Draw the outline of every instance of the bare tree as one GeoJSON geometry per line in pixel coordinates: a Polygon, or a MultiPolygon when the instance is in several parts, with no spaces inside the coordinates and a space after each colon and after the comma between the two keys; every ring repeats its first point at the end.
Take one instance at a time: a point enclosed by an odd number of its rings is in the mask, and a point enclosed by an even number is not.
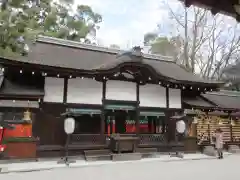
{"type": "Polygon", "coordinates": [[[210,11],[196,7],[191,7],[187,9],[188,13],[184,13],[184,5],[180,6],[179,5],[177,9],[173,9],[166,1],[164,4],[169,10],[169,17],[171,21],[173,27],[177,30],[173,36],[180,36],[187,41],[187,47],[183,44],[179,44],[179,49],[181,49],[179,57],[184,59],[180,60],[181,63],[192,72],[199,73],[206,78],[214,78],[221,79],[223,74],[222,69],[234,61],[239,57],[240,53],[239,49],[240,45],[240,39],[237,35],[240,30],[240,26],[235,22],[229,18],[222,15],[217,15],[213,16],[210,11]],[[186,34],[186,29],[187,31],[187,37],[186,34]]]}

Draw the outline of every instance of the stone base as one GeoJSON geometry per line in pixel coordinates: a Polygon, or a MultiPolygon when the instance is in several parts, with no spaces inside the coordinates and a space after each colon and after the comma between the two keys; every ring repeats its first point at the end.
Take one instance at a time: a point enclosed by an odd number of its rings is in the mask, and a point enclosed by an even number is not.
{"type": "Polygon", "coordinates": [[[87,161],[91,161],[106,160],[111,160],[111,155],[112,153],[107,149],[103,149],[101,150],[88,150],[84,151],[85,158],[87,161]]]}
{"type": "Polygon", "coordinates": [[[180,152],[174,152],[176,153],[171,153],[169,154],[171,158],[172,157],[184,158],[184,153],[180,152]]]}
{"type": "Polygon", "coordinates": [[[152,158],[156,157],[157,153],[157,148],[138,148],[137,151],[139,153],[141,153],[143,159],[144,158],[152,158]]]}
{"type": "Polygon", "coordinates": [[[0,174],[3,173],[4,173],[8,172],[8,168],[7,167],[4,167],[0,168],[0,174]]]}
{"type": "Polygon", "coordinates": [[[70,158],[65,157],[61,159],[56,163],[60,164],[64,164],[68,165],[72,163],[75,163],[77,161],[73,160],[68,159],[70,158]]]}
{"type": "Polygon", "coordinates": [[[235,145],[229,145],[228,152],[233,153],[240,153],[240,149],[239,146],[235,145]]]}
{"type": "Polygon", "coordinates": [[[112,160],[115,161],[130,161],[137,160],[141,160],[142,156],[141,153],[122,153],[120,154],[112,154],[112,160]]]}
{"type": "Polygon", "coordinates": [[[205,146],[203,150],[203,154],[205,154],[209,156],[216,156],[216,151],[214,147],[212,146],[205,146]]]}
{"type": "Polygon", "coordinates": [[[87,156],[85,157],[86,161],[103,161],[112,160],[111,155],[93,155],[91,156],[87,156]]]}

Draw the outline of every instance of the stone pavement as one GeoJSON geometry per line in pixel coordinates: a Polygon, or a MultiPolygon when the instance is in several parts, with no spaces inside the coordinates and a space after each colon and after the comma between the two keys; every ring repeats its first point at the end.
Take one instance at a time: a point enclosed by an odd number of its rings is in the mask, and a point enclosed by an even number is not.
{"type": "Polygon", "coordinates": [[[50,179],[65,180],[70,178],[74,180],[76,179],[91,180],[130,180],[134,179],[141,180],[162,180],[160,179],[169,180],[183,179],[186,180],[206,180],[210,179],[215,180],[239,180],[239,169],[240,155],[234,154],[230,156],[225,156],[225,158],[220,160],[218,159],[204,160],[206,159],[192,161],[190,160],[182,160],[165,162],[161,161],[137,161],[125,163],[112,163],[101,165],[96,166],[90,165],[84,168],[83,167],[75,168],[59,168],[43,171],[37,171],[25,173],[16,173],[0,174],[0,179],[7,180],[48,180],[50,179]]]}
{"type": "MultiPolygon", "coordinates": [[[[55,169],[60,168],[68,168],[66,167],[75,168],[93,166],[99,166],[113,164],[131,163],[152,162],[158,162],[156,161],[163,162],[181,161],[192,160],[211,159],[215,159],[215,157],[208,156],[203,154],[186,154],[185,153],[184,158],[172,157],[168,156],[170,155],[157,155],[156,157],[143,159],[136,161],[119,161],[115,162],[111,161],[102,161],[88,162],[84,160],[76,160],[76,162],[71,164],[68,166],[64,164],[59,164],[58,165],[57,160],[47,161],[32,162],[18,163],[0,164],[0,173],[20,172],[24,172],[39,171],[55,169]]],[[[230,153],[226,154],[224,155],[228,155],[230,153]]]]}

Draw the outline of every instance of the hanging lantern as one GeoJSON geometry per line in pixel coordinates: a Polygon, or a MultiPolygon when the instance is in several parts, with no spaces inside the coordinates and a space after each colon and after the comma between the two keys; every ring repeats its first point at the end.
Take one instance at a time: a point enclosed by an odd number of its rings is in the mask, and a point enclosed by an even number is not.
{"type": "Polygon", "coordinates": [[[176,127],[177,132],[181,134],[185,132],[186,128],[186,125],[184,121],[182,120],[178,121],[177,120],[176,127]]]}
{"type": "Polygon", "coordinates": [[[66,134],[72,134],[74,132],[75,128],[75,119],[73,118],[66,118],[64,121],[64,130],[66,134]]]}
{"type": "Polygon", "coordinates": [[[27,111],[24,112],[24,115],[23,120],[26,121],[31,121],[31,111],[30,113],[28,109],[27,111]]]}

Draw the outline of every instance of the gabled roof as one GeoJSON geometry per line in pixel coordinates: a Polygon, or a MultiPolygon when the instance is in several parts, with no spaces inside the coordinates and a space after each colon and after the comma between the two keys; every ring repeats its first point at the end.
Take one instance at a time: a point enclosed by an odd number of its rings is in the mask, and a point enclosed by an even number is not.
{"type": "Polygon", "coordinates": [[[202,95],[202,96],[213,103],[218,107],[229,109],[240,109],[240,92],[232,91],[225,91],[223,90],[218,92],[214,92],[203,94],[202,95]]]}
{"type": "MultiPolygon", "coordinates": [[[[235,112],[240,110],[240,92],[234,91],[221,90],[217,92],[211,92],[204,94],[199,95],[201,96],[197,96],[187,97],[186,95],[182,97],[183,105],[184,103],[185,108],[189,109],[193,108],[202,109],[225,111],[231,111],[235,112]]],[[[225,113],[217,113],[218,115],[222,115],[225,113]]],[[[217,112],[215,111],[213,112],[215,113],[217,112]]]]}
{"type": "MultiPolygon", "coordinates": [[[[126,52],[119,50],[91,45],[55,38],[50,37],[40,36],[37,40],[36,44],[30,48],[30,51],[27,57],[23,57],[16,59],[12,60],[8,60],[9,62],[14,61],[47,66],[63,68],[68,68],[78,70],[86,70],[88,71],[101,70],[103,66],[113,68],[117,66],[123,62],[118,60],[117,55],[126,52]]],[[[174,63],[172,58],[158,55],[142,54],[142,61],[138,62],[144,66],[151,67],[153,71],[157,72],[160,76],[168,78],[174,81],[189,83],[198,83],[204,85],[214,86],[214,88],[218,87],[221,83],[218,82],[205,80],[194,74],[185,70],[185,69],[174,63]]],[[[131,59],[127,59],[126,62],[133,63],[131,59]]]]}
{"type": "Polygon", "coordinates": [[[230,65],[223,70],[224,73],[228,75],[239,77],[240,77],[240,62],[235,63],[237,64],[230,65]]]}
{"type": "Polygon", "coordinates": [[[187,97],[183,97],[183,103],[185,103],[187,105],[191,106],[192,108],[196,107],[197,108],[213,108],[217,107],[213,104],[203,99],[202,97],[198,96],[196,97],[191,97],[193,98],[187,97]]]}
{"type": "MultiPolygon", "coordinates": [[[[116,61],[116,57],[117,55],[125,52],[126,51],[91,45],[78,42],[49,37],[43,36],[39,36],[34,46],[31,47],[28,56],[18,60],[20,61],[32,63],[45,65],[59,67],[76,69],[85,70],[91,70],[96,69],[101,66],[112,62],[116,61]]],[[[151,60],[155,60],[172,62],[173,58],[169,57],[157,55],[143,54],[143,58],[151,60]]]]}

